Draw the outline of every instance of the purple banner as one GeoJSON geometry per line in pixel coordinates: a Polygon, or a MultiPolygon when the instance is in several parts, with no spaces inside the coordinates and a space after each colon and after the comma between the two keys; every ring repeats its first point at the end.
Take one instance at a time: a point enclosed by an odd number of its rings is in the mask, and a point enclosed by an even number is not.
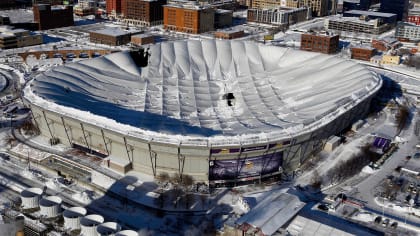
{"type": "Polygon", "coordinates": [[[209,162],[209,180],[231,180],[256,176],[270,174],[278,171],[282,164],[283,152],[276,152],[255,157],[245,158],[240,159],[222,160],[213,160],[209,162]]]}

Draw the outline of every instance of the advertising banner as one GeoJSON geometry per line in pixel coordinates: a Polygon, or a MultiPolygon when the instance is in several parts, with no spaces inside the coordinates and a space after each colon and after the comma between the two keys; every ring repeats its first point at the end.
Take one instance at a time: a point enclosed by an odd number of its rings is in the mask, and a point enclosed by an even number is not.
{"type": "Polygon", "coordinates": [[[211,160],[209,163],[209,180],[232,180],[236,178],[244,178],[258,176],[278,172],[282,164],[282,152],[276,152],[274,153],[270,153],[259,156],[247,158],[224,160],[211,160]]]}

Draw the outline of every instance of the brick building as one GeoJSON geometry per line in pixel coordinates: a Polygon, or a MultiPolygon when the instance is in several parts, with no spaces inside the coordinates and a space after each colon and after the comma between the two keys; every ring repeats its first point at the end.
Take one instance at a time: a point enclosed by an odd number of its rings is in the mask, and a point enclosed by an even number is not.
{"type": "Polygon", "coordinates": [[[101,44],[107,44],[105,45],[116,46],[123,45],[129,43],[130,43],[132,35],[139,33],[139,31],[135,31],[125,30],[118,28],[105,28],[98,30],[89,32],[90,36],[90,42],[101,44]]]}
{"type": "Polygon", "coordinates": [[[106,13],[110,15],[115,16],[121,13],[122,1],[123,0],[106,0],[106,13]]]}
{"type": "Polygon", "coordinates": [[[327,54],[331,54],[336,52],[339,46],[339,36],[337,35],[326,35],[306,34],[302,34],[301,37],[301,45],[300,49],[303,50],[308,51],[319,52],[327,54]]]}
{"type": "Polygon", "coordinates": [[[197,34],[214,30],[215,9],[210,6],[206,6],[200,5],[196,2],[188,1],[171,1],[166,5],[164,7],[164,29],[182,32],[189,33],[197,34]]]}
{"type": "Polygon", "coordinates": [[[125,22],[136,25],[149,26],[159,25],[163,23],[163,7],[166,3],[166,0],[124,0],[121,5],[121,13],[123,18],[125,22]]]}
{"type": "Polygon", "coordinates": [[[407,20],[408,22],[413,23],[417,25],[420,25],[420,8],[417,7],[417,8],[410,9],[408,13],[408,20],[407,20]]]}
{"type": "Polygon", "coordinates": [[[245,34],[243,30],[221,30],[214,33],[215,38],[224,39],[233,39],[240,38],[245,36],[245,34]]]}
{"type": "Polygon", "coordinates": [[[131,36],[131,43],[137,45],[153,44],[155,41],[155,37],[153,35],[147,34],[136,34],[131,36]]]}
{"type": "Polygon", "coordinates": [[[51,7],[51,5],[45,4],[38,4],[33,6],[34,22],[38,23],[38,30],[43,30],[62,27],[70,26],[74,26],[73,10],[73,6],[55,6],[51,7]]]}
{"type": "Polygon", "coordinates": [[[351,58],[354,59],[368,61],[370,61],[371,57],[373,57],[375,53],[375,49],[371,47],[363,46],[353,46],[355,47],[351,47],[351,58]]]}
{"type": "Polygon", "coordinates": [[[383,51],[394,50],[401,46],[402,45],[396,38],[392,37],[386,37],[388,38],[377,39],[373,39],[372,42],[372,47],[379,51],[383,51]]]}

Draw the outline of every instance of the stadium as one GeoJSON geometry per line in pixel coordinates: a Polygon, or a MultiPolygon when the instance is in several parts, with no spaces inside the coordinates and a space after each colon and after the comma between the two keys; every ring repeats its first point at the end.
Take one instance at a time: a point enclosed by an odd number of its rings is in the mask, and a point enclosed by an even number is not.
{"type": "Polygon", "coordinates": [[[305,159],[321,150],[327,139],[343,130],[368,112],[371,99],[381,87],[382,81],[378,75],[351,61],[327,55],[265,45],[248,41],[200,40],[187,40],[161,43],[149,46],[146,52],[119,52],[96,58],[72,63],[57,67],[36,76],[24,89],[24,102],[31,108],[34,122],[39,128],[41,135],[46,136],[52,144],[61,143],[102,157],[108,167],[122,173],[132,170],[156,176],[162,173],[189,175],[196,181],[214,184],[238,183],[277,177],[283,173],[293,173],[305,159]]]}

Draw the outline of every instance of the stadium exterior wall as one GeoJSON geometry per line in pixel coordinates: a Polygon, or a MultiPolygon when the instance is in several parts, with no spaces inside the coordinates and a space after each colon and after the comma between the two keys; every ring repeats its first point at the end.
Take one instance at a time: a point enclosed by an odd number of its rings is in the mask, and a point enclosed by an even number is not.
{"type": "Polygon", "coordinates": [[[181,144],[177,145],[168,144],[153,140],[146,140],[127,134],[120,133],[72,118],[36,105],[25,99],[23,100],[31,109],[35,125],[40,129],[41,135],[51,138],[58,138],[62,144],[70,146],[74,143],[91,149],[110,157],[111,161],[114,157],[130,164],[133,170],[156,176],[163,172],[170,174],[184,174],[191,175],[195,181],[216,184],[227,182],[233,182],[258,180],[265,177],[278,176],[283,173],[290,174],[298,168],[302,162],[322,149],[326,141],[330,136],[338,133],[366,114],[369,110],[371,100],[377,91],[373,91],[356,104],[344,105],[350,108],[329,122],[310,131],[296,135],[291,134],[291,137],[284,140],[279,140],[275,143],[261,143],[244,146],[221,146],[213,147],[181,144]],[[248,160],[262,161],[264,167],[266,160],[259,157],[267,156],[281,158],[280,169],[267,173],[247,176],[230,179],[215,179],[210,172],[210,165],[224,160],[237,161],[236,172],[241,172],[238,168],[245,170],[244,174],[250,173],[246,169],[252,170],[253,164],[248,165],[248,160]]]}

